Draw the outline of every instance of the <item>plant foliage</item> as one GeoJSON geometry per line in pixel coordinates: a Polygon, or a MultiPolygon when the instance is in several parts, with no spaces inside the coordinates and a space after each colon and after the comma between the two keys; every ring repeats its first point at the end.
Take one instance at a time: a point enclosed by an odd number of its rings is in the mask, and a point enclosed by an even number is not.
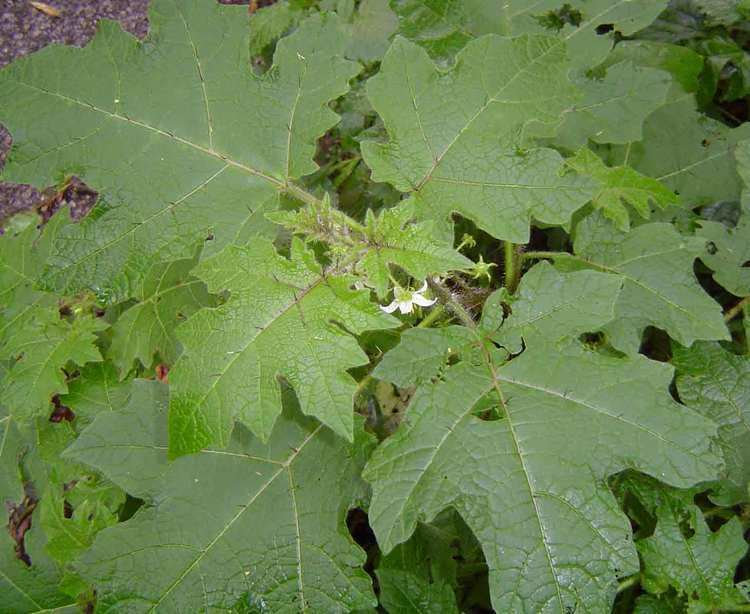
{"type": "Polygon", "coordinates": [[[2,178],[50,189],[57,207],[75,180],[97,192],[96,206],[79,221],[47,205],[5,221],[0,243],[0,487],[6,530],[0,532],[0,611],[5,612],[472,612],[750,612],[747,533],[750,512],[750,6],[745,0],[508,0],[281,0],[243,9],[203,0],[151,0],[149,35],[140,41],[106,20],[85,49],[51,46],[0,70],[0,117],[15,139],[2,178]]]}

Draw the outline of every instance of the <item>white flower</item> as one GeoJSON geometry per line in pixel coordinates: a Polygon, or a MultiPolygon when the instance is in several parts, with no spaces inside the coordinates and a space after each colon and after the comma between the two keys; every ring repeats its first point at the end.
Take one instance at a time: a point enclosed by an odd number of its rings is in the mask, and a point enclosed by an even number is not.
{"type": "Polygon", "coordinates": [[[381,309],[387,313],[391,313],[398,309],[403,314],[412,313],[414,304],[424,307],[429,307],[436,303],[436,299],[429,300],[424,297],[423,293],[427,288],[427,284],[425,281],[420,289],[415,291],[409,288],[405,289],[398,286],[394,287],[394,299],[388,306],[381,306],[381,309]]]}

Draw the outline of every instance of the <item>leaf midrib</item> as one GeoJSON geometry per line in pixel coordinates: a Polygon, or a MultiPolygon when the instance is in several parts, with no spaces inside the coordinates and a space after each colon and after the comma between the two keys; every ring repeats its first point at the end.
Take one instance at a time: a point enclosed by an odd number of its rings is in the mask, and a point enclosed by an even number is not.
{"type": "Polygon", "coordinates": [[[554,259],[561,256],[577,261],[600,271],[617,275],[649,292],[668,305],[685,314],[690,320],[704,324],[711,324],[706,320],[701,320],[696,314],[676,303],[652,287],[628,273],[617,268],[643,258],[649,258],[673,252],[681,252],[684,248],[676,247],[663,252],[658,252],[643,254],[615,264],[611,266],[603,264],[588,258],[565,252],[538,252],[539,257],[554,259]]]}
{"type": "MultiPolygon", "coordinates": [[[[232,357],[216,376],[211,384],[206,390],[204,394],[191,406],[196,409],[203,406],[210,394],[214,391],[218,384],[241,356],[247,351],[249,347],[255,343],[261,335],[276,323],[282,317],[301,302],[309,293],[326,281],[324,277],[318,277],[313,283],[304,288],[300,289],[300,295],[294,294],[294,299],[280,311],[271,316],[264,325],[260,327],[256,326],[255,331],[241,349],[234,353],[232,357]]],[[[220,430],[221,445],[225,445],[223,438],[223,432],[220,430]]]]}
{"type": "MultiPolygon", "coordinates": [[[[423,188],[432,178],[435,171],[452,148],[469,128],[493,103],[498,101],[498,96],[510,86],[515,80],[535,66],[553,50],[557,50],[560,44],[551,44],[545,51],[537,56],[518,71],[493,94],[489,97],[463,126],[459,130],[455,136],[446,146],[438,156],[433,158],[433,163],[431,167],[418,183],[414,190],[416,193],[423,188]]],[[[527,36],[528,39],[532,38],[527,36]]]]}
{"type": "MultiPolygon", "coordinates": [[[[288,458],[282,463],[277,471],[269,478],[240,510],[230,520],[187,567],[165,591],[155,603],[149,608],[148,613],[153,613],[164,600],[187,576],[200,562],[213,547],[256,501],[273,483],[279,475],[290,470],[291,465],[308,443],[324,428],[319,424],[292,452],[288,458]]],[[[295,503],[293,510],[297,524],[299,521],[298,514],[295,503]]],[[[298,562],[298,566],[302,565],[301,558],[298,562]]]]}
{"type": "Polygon", "coordinates": [[[202,153],[220,160],[227,164],[241,169],[248,173],[261,178],[273,184],[283,190],[287,189],[287,182],[272,176],[260,170],[238,161],[214,149],[204,147],[187,139],[137,119],[124,115],[106,110],[91,103],[80,100],[64,94],[43,88],[18,80],[13,80],[18,84],[46,95],[61,99],[102,115],[108,118],[124,122],[155,133],[167,139],[172,140],[192,148],[202,153]]]}

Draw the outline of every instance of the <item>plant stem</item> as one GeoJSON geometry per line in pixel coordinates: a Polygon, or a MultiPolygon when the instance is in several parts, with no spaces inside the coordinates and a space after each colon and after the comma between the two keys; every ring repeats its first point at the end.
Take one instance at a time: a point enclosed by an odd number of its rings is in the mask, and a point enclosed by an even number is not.
{"type": "Polygon", "coordinates": [[[744,307],[750,303],[750,296],[746,296],[735,305],[726,312],[724,316],[725,322],[729,322],[741,313],[744,307]]]}
{"type": "Polygon", "coordinates": [[[295,198],[307,204],[316,205],[320,205],[322,201],[302,188],[291,182],[283,183],[283,190],[295,198]]]}
{"type": "Polygon", "coordinates": [[[529,259],[552,259],[566,257],[573,257],[573,255],[566,252],[538,251],[527,251],[522,254],[522,257],[524,260],[529,259]]]}
{"type": "Polygon", "coordinates": [[[372,380],[373,380],[373,376],[370,374],[368,374],[360,380],[357,384],[354,395],[354,398],[358,397],[372,380]]]}
{"type": "Polygon", "coordinates": [[[428,284],[443,305],[457,317],[464,325],[473,330],[477,329],[477,326],[469,312],[457,301],[453,297],[450,291],[441,284],[428,279],[428,284]]]}
{"type": "Polygon", "coordinates": [[[618,586],[617,592],[619,593],[624,591],[640,583],[640,575],[636,574],[625,579],[621,581],[618,586]]]}
{"type": "Polygon", "coordinates": [[[516,245],[509,241],[504,241],[504,264],[505,268],[504,281],[505,288],[511,293],[515,291],[519,278],[519,266],[518,268],[516,245]]]}
{"type": "Polygon", "coordinates": [[[721,507],[716,507],[703,512],[704,517],[708,518],[716,516],[725,517],[729,517],[734,516],[734,512],[730,509],[721,507]]]}
{"type": "Polygon", "coordinates": [[[530,251],[525,253],[521,256],[525,259],[551,259],[549,260],[562,259],[578,262],[587,267],[596,270],[609,273],[619,274],[619,271],[611,267],[588,260],[580,256],[566,252],[542,251],[530,251]]]}
{"type": "Polygon", "coordinates": [[[417,326],[419,328],[425,328],[429,327],[445,313],[445,307],[441,304],[437,304],[432,310],[417,326]]]}

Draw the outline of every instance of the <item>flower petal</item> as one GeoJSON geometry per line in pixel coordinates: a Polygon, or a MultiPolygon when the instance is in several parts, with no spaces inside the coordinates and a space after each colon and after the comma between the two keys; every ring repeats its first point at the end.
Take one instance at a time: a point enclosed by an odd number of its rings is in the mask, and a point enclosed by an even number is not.
{"type": "Polygon", "coordinates": [[[413,309],[413,305],[412,300],[406,300],[408,301],[403,301],[399,302],[398,306],[400,311],[402,314],[406,314],[411,313],[413,309]]]}
{"type": "Polygon", "coordinates": [[[394,301],[389,304],[390,305],[384,306],[380,306],[381,310],[382,310],[387,313],[391,313],[395,311],[399,306],[397,302],[398,301],[394,301]]]}
{"type": "Polygon", "coordinates": [[[418,293],[414,293],[412,297],[412,301],[418,305],[423,307],[427,307],[431,306],[435,304],[437,299],[430,299],[432,300],[427,299],[418,293]]]}
{"type": "Polygon", "coordinates": [[[416,290],[415,294],[419,294],[424,292],[427,288],[427,283],[426,279],[423,283],[423,285],[417,290],[416,290]]]}

